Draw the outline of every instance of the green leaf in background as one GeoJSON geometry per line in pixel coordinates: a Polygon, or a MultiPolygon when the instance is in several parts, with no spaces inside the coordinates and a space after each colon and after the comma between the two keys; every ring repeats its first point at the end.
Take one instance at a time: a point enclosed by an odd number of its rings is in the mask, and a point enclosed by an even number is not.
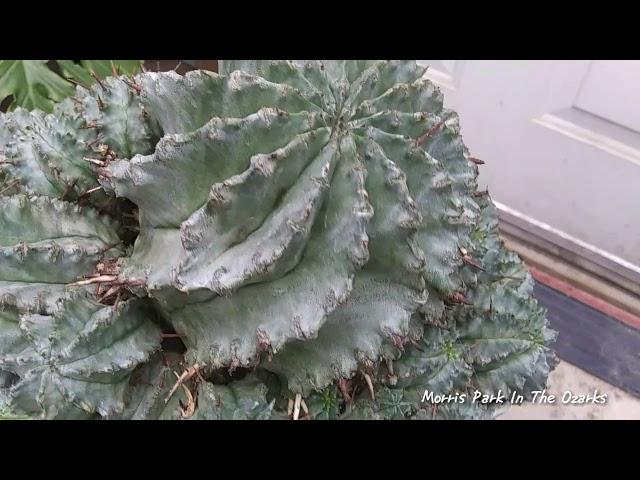
{"type": "Polygon", "coordinates": [[[96,82],[92,74],[93,72],[100,79],[112,76],[115,74],[120,75],[133,75],[139,73],[141,69],[142,61],[138,60],[81,60],[79,64],[69,60],[58,60],[57,62],[66,78],[70,78],[75,81],[85,86],[89,86],[96,82]]]}
{"type": "Polygon", "coordinates": [[[50,70],[46,60],[27,60],[23,61],[5,60],[0,60],[0,101],[12,95],[14,98],[8,108],[13,110],[17,105],[29,110],[37,108],[47,112],[51,111],[55,102],[73,94],[74,90],[73,85],[50,70]]]}
{"type": "Polygon", "coordinates": [[[14,98],[6,108],[11,111],[17,107],[22,107],[28,110],[39,109],[45,112],[52,112],[54,103],[72,95],[74,91],[73,81],[89,88],[96,81],[92,73],[99,78],[104,78],[117,74],[133,75],[141,71],[142,60],[82,60],[77,63],[71,60],[59,60],[55,61],[60,68],[63,78],[50,68],[47,60],[0,60],[0,102],[10,96],[14,98]]]}

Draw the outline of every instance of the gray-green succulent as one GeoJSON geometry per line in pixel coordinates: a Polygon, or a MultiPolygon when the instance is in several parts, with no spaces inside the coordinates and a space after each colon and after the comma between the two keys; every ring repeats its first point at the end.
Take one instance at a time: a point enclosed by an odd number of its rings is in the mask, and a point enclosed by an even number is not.
{"type": "Polygon", "coordinates": [[[53,114],[17,109],[0,118],[0,410],[33,418],[222,419],[312,418],[316,419],[491,418],[495,406],[468,402],[437,405],[424,401],[424,392],[460,395],[474,391],[528,394],[543,387],[556,360],[549,346],[555,336],[531,293],[533,281],[517,256],[506,250],[498,236],[496,210],[486,193],[477,191],[478,162],[463,145],[457,114],[444,108],[442,92],[424,76],[424,69],[411,61],[222,61],[219,74],[197,70],[181,76],[173,72],[107,78],[55,105],[53,114]]]}

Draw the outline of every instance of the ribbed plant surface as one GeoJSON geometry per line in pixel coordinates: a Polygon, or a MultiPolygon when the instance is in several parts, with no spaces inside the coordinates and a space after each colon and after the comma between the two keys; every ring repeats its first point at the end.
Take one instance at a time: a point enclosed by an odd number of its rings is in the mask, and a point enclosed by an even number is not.
{"type": "Polygon", "coordinates": [[[506,250],[498,236],[495,208],[486,192],[478,192],[478,163],[463,144],[457,114],[444,108],[441,91],[424,77],[424,69],[410,61],[223,61],[220,74],[198,71],[185,74],[147,72],[132,78],[111,76],[57,104],[52,114],[19,110],[0,116],[0,404],[11,415],[51,418],[335,418],[490,418],[496,405],[456,404],[437,406],[421,400],[425,390],[440,394],[473,392],[526,394],[543,386],[556,360],[548,346],[553,339],[543,311],[531,296],[532,279],[516,255],[506,250]]]}

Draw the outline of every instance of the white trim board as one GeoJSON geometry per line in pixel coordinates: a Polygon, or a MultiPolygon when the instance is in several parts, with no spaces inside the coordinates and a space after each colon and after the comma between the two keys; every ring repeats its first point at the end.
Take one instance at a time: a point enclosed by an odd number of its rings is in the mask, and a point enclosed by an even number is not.
{"type": "Polygon", "coordinates": [[[640,150],[606,135],[600,133],[562,118],[554,114],[545,114],[540,117],[531,120],[537,124],[576,140],[633,163],[640,166],[640,150]]]}
{"type": "Polygon", "coordinates": [[[498,202],[494,202],[497,208],[500,222],[499,228],[506,234],[518,240],[528,244],[548,254],[602,278],[633,295],[640,296],[640,267],[612,254],[572,236],[549,225],[527,216],[518,211],[498,202]]]}

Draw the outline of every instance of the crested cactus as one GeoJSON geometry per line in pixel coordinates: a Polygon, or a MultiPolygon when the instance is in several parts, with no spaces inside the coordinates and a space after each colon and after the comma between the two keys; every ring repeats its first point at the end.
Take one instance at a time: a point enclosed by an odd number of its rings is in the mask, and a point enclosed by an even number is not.
{"type": "Polygon", "coordinates": [[[444,108],[441,91],[424,77],[424,68],[407,61],[224,61],[219,74],[197,71],[181,76],[173,72],[107,78],[56,105],[51,115],[18,109],[0,117],[0,406],[16,414],[42,418],[210,419],[321,418],[490,418],[494,407],[467,403],[436,406],[422,400],[425,390],[440,394],[517,392],[525,396],[543,386],[556,361],[549,347],[554,335],[531,294],[532,280],[516,255],[505,250],[498,236],[495,209],[487,195],[477,192],[478,161],[471,157],[462,141],[457,114],[444,108]]]}

